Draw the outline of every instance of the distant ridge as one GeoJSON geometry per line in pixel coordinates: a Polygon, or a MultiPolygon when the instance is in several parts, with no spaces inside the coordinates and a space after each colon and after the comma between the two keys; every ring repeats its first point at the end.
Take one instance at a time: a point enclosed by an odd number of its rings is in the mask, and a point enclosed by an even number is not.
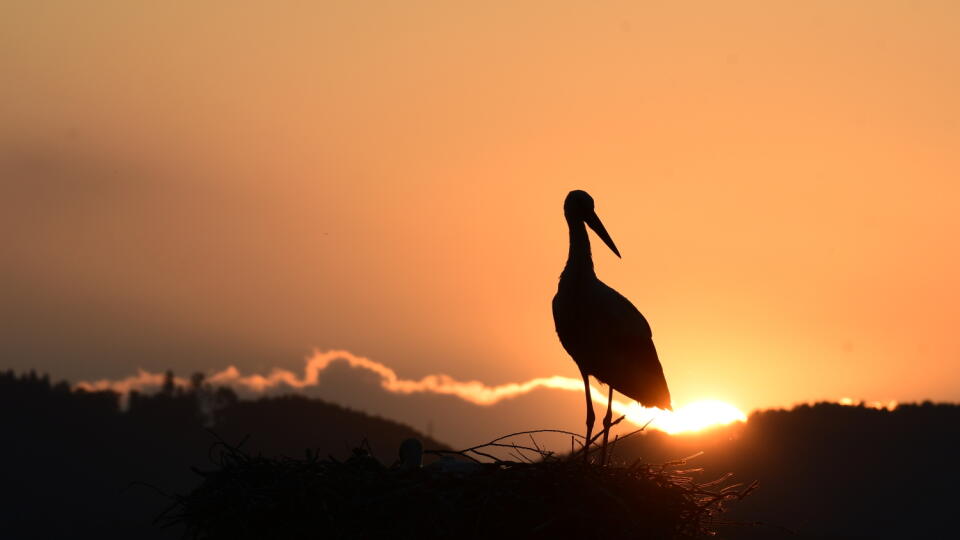
{"type": "Polygon", "coordinates": [[[0,520],[3,538],[179,538],[179,531],[155,529],[150,522],[170,502],[164,494],[185,492],[199,480],[189,467],[209,468],[208,453],[216,439],[206,429],[235,444],[245,439],[243,448],[252,454],[303,456],[306,449],[341,459],[350,456],[350,449],[365,442],[377,458],[389,464],[396,458],[400,442],[412,436],[421,439],[428,448],[448,449],[444,445],[407,426],[317,399],[295,396],[262,398],[254,401],[239,400],[231,390],[211,386],[198,374],[186,389],[168,382],[155,394],[132,393],[127,411],[121,409],[117,392],[74,390],[66,382],[52,383],[49,377],[32,372],[20,375],[0,371],[0,425],[4,430],[0,453],[5,488],[0,491],[0,520]]]}
{"type": "MultiPolygon", "coordinates": [[[[246,453],[303,457],[306,451],[341,459],[365,438],[377,459],[391,464],[401,439],[420,437],[427,447],[442,445],[407,426],[316,399],[299,396],[281,396],[245,401],[228,389],[215,388],[196,375],[185,388],[163,383],[156,395],[131,394],[129,411],[121,411],[117,393],[77,391],[64,382],[53,384],[46,375],[0,372],[0,426],[4,428],[0,454],[5,489],[0,490],[0,521],[9,537],[178,538],[179,530],[157,530],[149,524],[168,502],[170,493],[185,493],[200,480],[188,467],[210,470],[208,452],[214,439],[204,428],[209,424],[232,445],[246,439],[242,447],[246,453]]],[[[731,518],[762,520],[772,528],[727,531],[725,539],[782,537],[782,527],[799,532],[798,538],[938,538],[952,522],[955,486],[960,484],[960,472],[952,449],[960,438],[960,404],[902,403],[893,409],[825,403],[754,412],[747,422],[686,435],[669,435],[654,431],[617,443],[614,459],[655,464],[704,452],[689,464],[704,469],[702,481],[731,471],[739,482],[759,481],[757,492],[736,505],[731,518]]],[[[466,409],[457,411],[458,417],[473,422],[466,409]]],[[[500,416],[498,426],[511,420],[500,416]]]]}

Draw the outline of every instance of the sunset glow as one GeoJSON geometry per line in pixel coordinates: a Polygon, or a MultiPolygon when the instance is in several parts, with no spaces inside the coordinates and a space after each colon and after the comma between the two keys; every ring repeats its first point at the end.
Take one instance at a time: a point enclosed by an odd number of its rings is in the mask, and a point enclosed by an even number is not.
{"type": "Polygon", "coordinates": [[[891,400],[886,402],[882,401],[871,401],[855,400],[849,397],[843,397],[837,402],[841,405],[848,406],[860,406],[880,410],[885,410],[892,411],[897,408],[898,404],[897,400],[891,400]]]}
{"type": "Polygon", "coordinates": [[[171,536],[286,538],[319,529],[350,537],[686,537],[941,538],[951,529],[960,467],[940,459],[960,437],[960,249],[960,1],[565,0],[527,2],[377,1],[180,2],[0,0],[0,427],[2,538],[165,538],[171,536]]]}
{"type": "Polygon", "coordinates": [[[306,3],[294,9],[191,7],[171,3],[19,4],[0,17],[0,68],[19,75],[0,87],[0,212],[4,243],[0,263],[8,296],[2,304],[8,367],[56,372],[72,380],[125,377],[138,371],[214,372],[230,363],[246,374],[298,368],[297,356],[312,346],[359,351],[417,379],[440,372],[460,381],[531,381],[548,373],[576,379],[577,370],[556,339],[549,306],[569,246],[560,205],[569,189],[587,189],[624,258],[595,249],[597,276],[632,301],[649,320],[672,395],[686,403],[717,392],[747,410],[846,395],[887,400],[957,399],[960,343],[950,337],[960,292],[956,249],[960,127],[957,3],[882,3],[863,16],[851,3],[700,4],[601,2],[595,10],[514,2],[503,6],[426,1],[419,9],[349,3],[306,3]]]}
{"type": "MultiPolygon", "coordinates": [[[[716,400],[701,400],[682,406],[673,411],[659,411],[650,426],[654,428],[672,434],[698,431],[712,427],[726,425],[736,422],[744,422],[748,420],[745,413],[729,403],[716,400]]],[[[633,417],[628,416],[631,422],[638,423],[644,415],[638,415],[633,417]]]]}

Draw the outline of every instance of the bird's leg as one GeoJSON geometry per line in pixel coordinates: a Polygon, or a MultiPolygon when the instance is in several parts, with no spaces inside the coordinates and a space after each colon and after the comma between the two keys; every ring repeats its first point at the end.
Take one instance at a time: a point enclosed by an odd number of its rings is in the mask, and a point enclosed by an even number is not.
{"type": "Polygon", "coordinates": [[[592,402],[591,390],[589,382],[589,376],[586,374],[582,374],[584,382],[586,401],[587,412],[586,419],[586,437],[583,450],[584,454],[584,462],[589,464],[589,447],[595,420],[595,414],[592,402]]]}
{"type": "Polygon", "coordinates": [[[609,390],[607,411],[603,419],[603,440],[601,448],[601,458],[600,462],[602,466],[606,464],[606,458],[609,430],[612,424],[612,405],[613,387],[610,386],[609,390]]]}

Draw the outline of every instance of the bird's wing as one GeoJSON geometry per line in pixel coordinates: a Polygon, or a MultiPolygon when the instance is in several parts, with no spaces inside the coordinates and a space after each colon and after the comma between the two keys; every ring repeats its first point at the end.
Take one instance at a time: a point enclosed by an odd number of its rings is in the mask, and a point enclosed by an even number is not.
{"type": "Polygon", "coordinates": [[[652,340],[652,332],[648,322],[632,303],[613,289],[598,281],[598,287],[603,288],[594,295],[598,303],[591,311],[594,327],[593,335],[603,336],[603,343],[595,343],[596,348],[604,356],[593,363],[595,376],[618,391],[637,401],[642,405],[670,409],[671,405],[670,395],[656,349],[652,340]]]}
{"type": "Polygon", "coordinates": [[[642,314],[629,300],[614,289],[597,280],[598,293],[593,297],[598,298],[598,302],[602,302],[602,306],[597,306],[597,316],[612,329],[621,334],[646,338],[652,338],[652,331],[650,325],[642,314]]]}

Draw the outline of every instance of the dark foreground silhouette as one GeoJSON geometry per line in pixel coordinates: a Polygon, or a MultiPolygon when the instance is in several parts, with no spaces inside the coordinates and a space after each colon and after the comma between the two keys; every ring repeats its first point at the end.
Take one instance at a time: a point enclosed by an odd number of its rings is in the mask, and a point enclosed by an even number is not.
{"type": "MultiPolygon", "coordinates": [[[[193,389],[168,388],[156,395],[131,395],[129,409],[122,412],[115,392],[73,392],[67,384],[51,384],[47,376],[0,374],[0,522],[4,538],[177,538],[183,529],[157,529],[150,524],[172,499],[157,492],[187,494],[205,480],[189,468],[216,469],[207,452],[215,440],[205,428],[211,425],[224,440],[235,443],[251,435],[242,448],[249,456],[307,458],[306,449],[321,460],[331,455],[344,464],[366,437],[373,456],[386,468],[395,461],[400,443],[410,437],[420,438],[427,447],[444,448],[406,426],[316,400],[294,397],[241,401],[229,391],[210,388],[197,377],[193,389]],[[130,485],[136,479],[155,486],[130,485]]],[[[702,483],[732,471],[737,482],[760,481],[757,491],[733,505],[726,518],[766,522],[765,526],[722,529],[721,538],[778,538],[796,530],[795,538],[899,538],[942,537],[951,529],[956,486],[960,476],[955,463],[955,441],[960,439],[960,406],[926,403],[900,406],[894,412],[826,404],[754,413],[747,423],[694,435],[670,436],[655,431],[617,443],[612,461],[616,466],[652,465],[704,451],[687,465],[704,468],[693,480],[702,483]]]]}
{"type": "Polygon", "coordinates": [[[219,445],[217,467],[202,473],[203,483],[186,496],[179,497],[160,522],[184,524],[188,538],[218,539],[255,538],[292,539],[325,537],[351,539],[403,538],[433,539],[464,538],[601,538],[611,540],[638,538],[689,540],[707,537],[718,525],[724,506],[749,494],[751,487],[725,489],[723,483],[697,484],[682,470],[683,462],[657,466],[641,463],[619,466],[585,462],[580,455],[556,455],[531,446],[511,445],[515,456],[501,460],[488,453],[504,447],[495,442],[472,449],[488,461],[480,462],[468,458],[469,452],[455,453],[421,468],[420,442],[411,438],[404,442],[401,462],[389,467],[359,448],[345,461],[309,453],[301,459],[256,457],[228,444],[219,445]]]}
{"type": "Polygon", "coordinates": [[[625,459],[641,457],[653,463],[671,456],[704,453],[690,462],[713,472],[731,471],[737,478],[759,481],[759,487],[751,496],[731,508],[730,519],[761,520],[768,526],[739,529],[729,536],[736,538],[760,538],[781,537],[790,530],[792,538],[946,538],[954,535],[953,515],[958,499],[956,487],[960,478],[955,442],[960,440],[960,405],[926,403],[901,405],[892,411],[827,403],[799,406],[789,410],[772,410],[752,413],[746,423],[689,435],[671,436],[655,431],[623,442],[616,451],[625,459]]]}
{"type": "Polygon", "coordinates": [[[208,451],[215,440],[208,428],[232,442],[251,435],[243,447],[252,454],[303,456],[307,448],[323,456],[347,457],[351,449],[366,440],[374,455],[383,460],[392,460],[401,441],[416,436],[432,447],[446,447],[401,424],[320,401],[291,396],[248,401],[239,401],[230,389],[217,389],[203,383],[202,376],[195,376],[192,389],[174,388],[171,383],[155,395],[132,394],[127,411],[121,410],[118,393],[73,391],[66,383],[51,384],[47,376],[0,374],[0,539],[39,538],[178,538],[181,530],[153,528],[152,521],[170,502],[169,495],[187,492],[198,484],[200,477],[189,467],[211,468],[208,451]]]}

